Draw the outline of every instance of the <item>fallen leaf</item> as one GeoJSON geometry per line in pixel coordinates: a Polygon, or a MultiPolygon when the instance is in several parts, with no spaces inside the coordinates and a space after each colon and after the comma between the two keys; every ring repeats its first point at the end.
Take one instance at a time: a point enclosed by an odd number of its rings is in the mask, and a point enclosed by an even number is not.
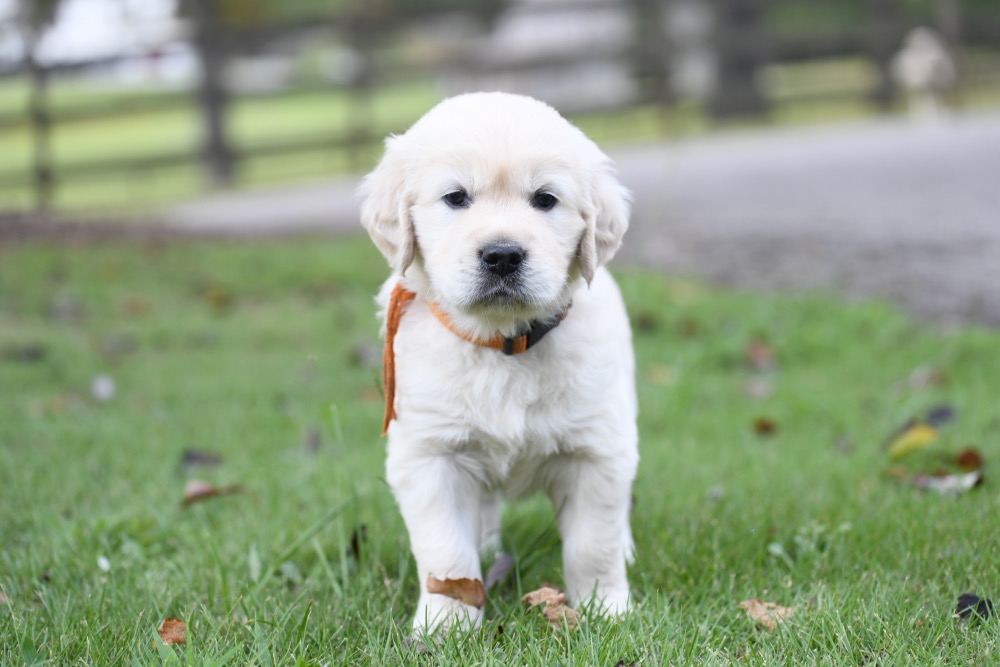
{"type": "Polygon", "coordinates": [[[889,436],[884,446],[888,451],[888,455],[891,460],[898,460],[916,451],[923,449],[937,440],[940,427],[954,420],[957,411],[951,406],[942,404],[932,407],[923,417],[911,419],[889,436]]]}
{"type": "Polygon", "coordinates": [[[190,480],[185,484],[184,497],[181,503],[182,507],[187,507],[192,504],[212,497],[237,493],[242,490],[240,484],[229,484],[221,486],[217,486],[201,480],[190,480]]]}
{"type": "Polygon", "coordinates": [[[186,624],[182,621],[176,618],[168,618],[163,620],[157,630],[159,636],[164,645],[182,644],[186,643],[186,624]]]}
{"type": "Polygon", "coordinates": [[[907,478],[909,474],[909,470],[903,465],[897,464],[888,467],[883,472],[884,475],[893,479],[901,480],[907,478]]]}
{"type": "Polygon", "coordinates": [[[382,360],[382,347],[368,340],[355,343],[351,353],[351,362],[355,365],[364,368],[379,368],[382,360]]]}
{"type": "Polygon", "coordinates": [[[304,446],[307,452],[312,453],[318,452],[322,445],[322,436],[318,427],[314,426],[310,426],[306,430],[303,440],[304,440],[304,446]]]}
{"type": "Polygon", "coordinates": [[[887,443],[889,458],[894,461],[899,460],[912,453],[926,447],[938,438],[938,429],[923,421],[911,420],[891,436],[887,443]]]}
{"type": "Polygon", "coordinates": [[[580,614],[574,609],[564,604],[547,604],[543,610],[543,615],[554,630],[559,628],[566,627],[571,630],[575,629],[579,625],[580,614]]]}
{"type": "Polygon", "coordinates": [[[465,578],[440,580],[432,575],[428,575],[427,582],[427,593],[442,594],[479,609],[483,608],[485,604],[485,589],[482,582],[478,579],[465,578]]]}
{"type": "Polygon", "coordinates": [[[214,467],[220,465],[222,460],[219,454],[194,448],[187,448],[182,453],[180,461],[180,465],[182,469],[189,469],[199,467],[214,467]]]}
{"type": "Polygon", "coordinates": [[[931,491],[944,495],[959,495],[968,491],[982,482],[982,471],[976,470],[968,473],[934,476],[936,475],[917,475],[913,480],[913,484],[922,490],[931,491]]]}
{"type": "Polygon", "coordinates": [[[920,391],[933,386],[945,386],[948,382],[947,372],[939,368],[929,367],[917,367],[903,382],[911,391],[920,391]]]}
{"type": "Polygon", "coordinates": [[[126,355],[135,352],[139,346],[138,340],[132,334],[126,333],[109,333],[102,338],[100,345],[100,353],[107,361],[119,361],[126,355]]]}
{"type": "Polygon", "coordinates": [[[579,612],[566,605],[566,595],[554,588],[544,587],[528,593],[523,596],[521,601],[530,609],[544,604],[543,615],[553,630],[566,627],[572,630],[576,628],[581,618],[579,612]]]}
{"type": "Polygon", "coordinates": [[[660,323],[658,318],[654,313],[647,311],[643,311],[634,316],[633,325],[636,331],[643,333],[654,333],[660,329],[660,323]]]}
{"type": "Polygon", "coordinates": [[[739,605],[756,624],[769,630],[773,630],[776,624],[788,619],[794,614],[794,608],[790,607],[783,607],[771,602],[764,602],[758,598],[750,598],[740,603],[739,605]]]}
{"type": "Polygon", "coordinates": [[[960,452],[955,458],[954,463],[959,469],[965,472],[971,472],[979,470],[983,467],[984,460],[980,452],[973,448],[966,448],[960,452]]]}
{"type": "Polygon", "coordinates": [[[674,384],[675,378],[675,374],[669,365],[657,364],[650,367],[648,371],[648,376],[650,383],[656,386],[668,386],[674,384]]]}
{"type": "Polygon", "coordinates": [[[120,309],[127,316],[138,319],[148,314],[150,310],[150,302],[145,298],[138,295],[128,295],[121,303],[120,309]]]}
{"type": "Polygon", "coordinates": [[[701,327],[698,321],[688,318],[684,318],[678,322],[676,327],[678,335],[684,338],[694,338],[700,334],[701,327]]]}
{"type": "Polygon", "coordinates": [[[766,372],[774,370],[777,364],[775,354],[771,348],[761,338],[754,338],[747,342],[744,352],[745,361],[751,369],[757,372],[766,372]]]}
{"type": "Polygon", "coordinates": [[[48,353],[48,347],[43,343],[37,342],[23,344],[4,347],[0,353],[0,358],[16,362],[25,363],[36,363],[44,360],[48,353]]]}
{"type": "Polygon", "coordinates": [[[934,427],[940,427],[954,420],[956,413],[955,409],[951,406],[943,404],[931,408],[926,414],[925,419],[927,423],[934,427]]]}
{"type": "Polygon", "coordinates": [[[544,604],[552,603],[555,604],[565,604],[566,600],[565,594],[555,588],[544,586],[536,590],[528,593],[521,597],[521,602],[528,605],[529,609],[544,604]]]}
{"type": "Polygon", "coordinates": [[[774,434],[777,429],[777,424],[773,419],[766,417],[759,417],[753,421],[754,432],[760,436],[769,436],[774,434]]]}
{"type": "Polygon", "coordinates": [[[504,552],[498,552],[494,561],[489,568],[485,577],[485,586],[486,590],[490,590],[495,586],[505,580],[510,572],[513,568],[515,563],[513,556],[504,552]]]}
{"type": "Polygon", "coordinates": [[[994,613],[994,609],[992,601],[986,598],[981,598],[973,593],[965,593],[959,596],[957,608],[953,618],[958,619],[969,619],[974,612],[982,619],[988,619],[990,615],[994,613]]]}
{"type": "Polygon", "coordinates": [[[233,296],[226,287],[219,285],[212,285],[203,290],[202,295],[203,300],[218,314],[229,309],[233,304],[233,296]]]}
{"type": "Polygon", "coordinates": [[[82,304],[74,295],[60,295],[51,301],[50,310],[50,315],[53,320],[66,323],[73,323],[83,320],[85,316],[85,312],[82,304]]]}
{"type": "Polygon", "coordinates": [[[116,391],[116,385],[114,379],[107,375],[98,375],[93,378],[91,382],[90,389],[91,396],[97,401],[101,403],[106,403],[110,401],[114,398],[116,391]]]}
{"type": "Polygon", "coordinates": [[[848,455],[852,453],[854,449],[854,441],[844,435],[836,440],[834,447],[840,454],[848,455]]]}

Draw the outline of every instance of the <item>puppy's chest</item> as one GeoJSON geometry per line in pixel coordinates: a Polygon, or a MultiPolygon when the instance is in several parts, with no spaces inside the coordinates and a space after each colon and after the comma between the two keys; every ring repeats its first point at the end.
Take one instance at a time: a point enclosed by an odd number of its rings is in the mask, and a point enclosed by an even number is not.
{"type": "Polygon", "coordinates": [[[572,382],[567,382],[558,374],[529,363],[516,367],[510,364],[483,377],[476,373],[470,374],[470,381],[465,387],[462,415],[457,420],[465,437],[458,442],[457,450],[479,462],[482,474],[496,487],[523,486],[516,478],[521,477],[537,462],[564,452],[569,446],[573,412],[572,382]]]}
{"type": "Polygon", "coordinates": [[[398,390],[397,405],[403,418],[442,436],[442,444],[475,457],[501,477],[521,459],[556,454],[565,446],[566,434],[573,428],[574,406],[580,405],[578,380],[574,376],[578,369],[560,356],[558,347],[541,345],[517,356],[506,356],[495,350],[472,347],[468,342],[456,339],[455,344],[436,348],[432,343],[418,355],[408,353],[397,361],[398,390]]]}

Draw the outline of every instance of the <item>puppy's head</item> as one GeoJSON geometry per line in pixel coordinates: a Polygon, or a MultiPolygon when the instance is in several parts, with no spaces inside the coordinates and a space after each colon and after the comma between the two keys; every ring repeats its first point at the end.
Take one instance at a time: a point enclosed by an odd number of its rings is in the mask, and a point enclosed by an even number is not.
{"type": "Polygon", "coordinates": [[[436,106],[403,135],[388,138],[383,160],[363,182],[362,223],[393,268],[417,282],[426,295],[453,314],[486,320],[492,328],[514,332],[523,322],[562,311],[578,277],[590,281],[597,267],[612,258],[628,225],[628,193],[615,179],[612,163],[587,137],[548,106],[531,98],[501,93],[478,93],[453,97],[436,106]]]}

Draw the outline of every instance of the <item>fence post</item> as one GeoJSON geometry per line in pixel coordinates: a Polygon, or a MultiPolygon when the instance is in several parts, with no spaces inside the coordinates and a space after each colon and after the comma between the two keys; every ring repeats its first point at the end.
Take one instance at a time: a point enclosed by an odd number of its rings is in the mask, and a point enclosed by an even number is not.
{"type": "Polygon", "coordinates": [[[642,102],[655,102],[664,109],[668,108],[672,97],[668,81],[670,44],[665,31],[664,3],[660,0],[631,0],[635,21],[634,48],[632,54],[632,67],[639,86],[640,95],[642,102]]]}
{"type": "Polygon", "coordinates": [[[366,151],[370,149],[370,142],[374,134],[374,115],[373,94],[377,76],[374,54],[374,41],[380,34],[379,16],[370,6],[362,5],[348,16],[348,27],[347,42],[361,60],[360,68],[349,83],[348,88],[350,95],[347,122],[349,139],[348,146],[348,168],[353,171],[359,171],[371,166],[365,162],[366,151]]]}
{"type": "Polygon", "coordinates": [[[195,0],[190,3],[195,32],[194,42],[199,55],[201,75],[197,96],[202,122],[202,154],[208,177],[214,186],[227,186],[232,183],[234,171],[234,155],[227,137],[226,125],[229,96],[223,77],[228,54],[227,36],[220,17],[218,0],[195,0]]]}
{"type": "Polygon", "coordinates": [[[736,116],[761,114],[767,110],[768,103],[758,85],[759,71],[766,62],[762,0],[714,0],[715,18],[715,49],[718,62],[718,72],[715,89],[709,103],[710,112],[714,118],[719,119],[736,116]]]}
{"type": "Polygon", "coordinates": [[[878,77],[874,88],[870,94],[871,99],[883,110],[888,110],[896,100],[898,91],[892,73],[892,58],[901,45],[900,13],[896,0],[868,0],[870,13],[867,46],[869,56],[874,62],[878,77]]]}
{"type": "Polygon", "coordinates": [[[30,43],[27,49],[27,64],[31,81],[29,104],[29,115],[31,124],[33,145],[32,164],[35,205],[35,211],[41,215],[51,211],[54,181],[51,160],[51,119],[49,113],[47,96],[48,90],[48,72],[44,65],[38,62],[35,55],[35,43],[30,43]]]}

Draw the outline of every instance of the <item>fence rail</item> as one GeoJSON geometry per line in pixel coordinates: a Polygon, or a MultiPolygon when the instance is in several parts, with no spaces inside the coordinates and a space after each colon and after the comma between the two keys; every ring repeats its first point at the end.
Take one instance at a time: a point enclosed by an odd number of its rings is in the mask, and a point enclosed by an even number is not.
{"type": "MultiPolygon", "coordinates": [[[[272,27],[235,28],[221,23],[218,16],[202,14],[192,42],[201,55],[203,69],[209,73],[198,90],[124,96],[66,104],[53,102],[48,92],[56,81],[115,64],[110,59],[46,68],[31,64],[0,77],[0,81],[17,76],[32,81],[28,112],[0,112],[0,135],[30,134],[31,167],[4,168],[0,160],[0,191],[31,189],[36,210],[51,209],[55,192],[66,183],[86,182],[179,167],[200,168],[222,184],[230,182],[237,167],[255,159],[320,151],[350,155],[352,165],[359,168],[386,132],[403,130],[404,123],[377,123],[370,102],[394,83],[411,80],[452,81],[455,87],[506,77],[510,79],[546,72],[558,79],[560,71],[591,66],[614,66],[629,80],[631,93],[612,98],[566,105],[561,110],[579,114],[627,110],[646,105],[659,105],[668,114],[680,98],[666,83],[684,48],[666,20],[679,6],[700,4],[693,0],[630,0],[625,3],[600,0],[593,2],[560,2],[506,5],[506,11],[533,13],[536,20],[558,23],[565,12],[622,12],[632,29],[626,39],[499,59],[495,46],[491,51],[487,30],[478,38],[415,56],[392,46],[427,27],[429,18],[417,13],[374,16],[353,12],[302,19],[277,30],[272,27]],[[253,100],[271,97],[287,100],[297,95],[342,94],[351,99],[343,126],[336,130],[305,130],[297,136],[234,143],[229,113],[250,97],[233,93],[222,84],[221,71],[229,59],[240,54],[265,52],[276,39],[298,39],[321,27],[353,47],[361,64],[351,82],[335,85],[315,77],[297,80],[270,95],[253,95],[253,100]],[[53,159],[53,131],[89,121],[127,120],[146,114],[189,108],[198,112],[203,130],[202,142],[141,155],[71,160],[53,159]]],[[[875,80],[869,89],[840,90],[836,87],[803,87],[797,97],[817,101],[850,98],[892,105],[896,92],[888,76],[889,61],[905,33],[921,18],[907,14],[899,0],[860,0],[850,3],[859,18],[832,29],[825,26],[811,33],[798,33],[769,24],[767,13],[789,6],[842,6],[841,0],[710,0],[715,23],[701,38],[719,65],[716,92],[701,102],[706,113],[719,121],[731,115],[762,114],[775,103],[788,102],[789,94],[771,95],[761,86],[764,67],[852,57],[869,63],[875,80]]],[[[946,9],[962,19],[957,29],[945,26],[955,50],[972,47],[1000,53],[1000,9],[964,11],[957,0],[927,0],[928,17],[947,15],[946,9]]],[[[209,13],[216,0],[205,0],[194,4],[209,13]]],[[[500,1],[490,21],[505,15],[500,1]]]]}

